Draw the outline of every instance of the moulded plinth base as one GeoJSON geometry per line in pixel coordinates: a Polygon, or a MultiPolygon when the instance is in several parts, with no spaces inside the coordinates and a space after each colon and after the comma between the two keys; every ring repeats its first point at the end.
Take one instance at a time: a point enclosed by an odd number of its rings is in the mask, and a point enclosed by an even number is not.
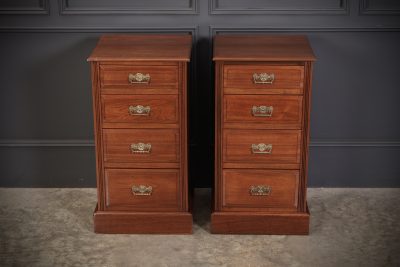
{"type": "Polygon", "coordinates": [[[215,234],[260,234],[283,235],[309,235],[309,222],[310,214],[307,206],[307,211],[303,213],[264,213],[242,212],[213,212],[211,216],[211,232],[215,234]]]}
{"type": "Polygon", "coordinates": [[[142,212],[108,211],[98,211],[97,205],[93,215],[94,221],[94,230],[96,233],[119,234],[192,234],[192,214],[188,212],[142,212]]]}

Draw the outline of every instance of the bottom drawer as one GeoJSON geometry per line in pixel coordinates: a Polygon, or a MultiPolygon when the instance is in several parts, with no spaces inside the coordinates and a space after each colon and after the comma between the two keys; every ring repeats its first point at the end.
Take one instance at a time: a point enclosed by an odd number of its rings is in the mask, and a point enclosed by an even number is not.
{"type": "Polygon", "coordinates": [[[223,191],[222,210],[237,211],[297,211],[298,195],[299,171],[295,170],[223,170],[222,189],[223,191]]]}
{"type": "Polygon", "coordinates": [[[176,211],[180,210],[181,202],[179,186],[180,182],[179,174],[179,170],[171,169],[162,169],[158,170],[148,169],[105,169],[105,176],[106,210],[153,211],[176,211]]]}

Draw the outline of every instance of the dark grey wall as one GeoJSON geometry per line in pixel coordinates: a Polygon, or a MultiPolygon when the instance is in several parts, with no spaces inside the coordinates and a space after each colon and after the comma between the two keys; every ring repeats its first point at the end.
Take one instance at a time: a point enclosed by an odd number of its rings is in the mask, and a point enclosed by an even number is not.
{"type": "Polygon", "coordinates": [[[400,2],[395,0],[209,0],[148,0],[144,1],[124,0],[25,0],[13,1],[9,0],[0,2],[0,186],[43,187],[74,187],[95,186],[95,175],[89,66],[85,60],[95,45],[98,37],[105,33],[166,32],[192,33],[194,42],[191,66],[190,107],[190,161],[192,182],[197,186],[212,186],[213,124],[213,72],[211,60],[212,37],[218,33],[307,34],[318,58],[314,68],[312,118],[311,123],[312,133],[309,186],[328,186],[381,187],[400,186],[400,2]]]}

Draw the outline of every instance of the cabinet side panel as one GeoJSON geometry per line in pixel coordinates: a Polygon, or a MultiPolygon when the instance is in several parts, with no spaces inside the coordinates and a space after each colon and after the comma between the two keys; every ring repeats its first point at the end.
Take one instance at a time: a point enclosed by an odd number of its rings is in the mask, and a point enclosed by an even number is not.
{"type": "Polygon", "coordinates": [[[188,211],[189,204],[188,201],[188,190],[189,192],[188,183],[188,148],[187,150],[188,144],[188,140],[187,136],[188,132],[187,125],[187,82],[188,84],[187,75],[187,63],[182,61],[179,65],[179,73],[180,89],[181,89],[179,94],[180,98],[180,102],[179,107],[181,116],[180,120],[181,138],[180,142],[181,154],[181,160],[180,164],[181,168],[181,185],[182,211],[188,211]]]}
{"type": "Polygon", "coordinates": [[[312,78],[312,62],[305,62],[305,82],[304,101],[303,130],[302,151],[302,155],[301,162],[302,160],[301,169],[301,173],[299,199],[299,211],[304,212],[306,211],[307,193],[307,187],[308,165],[309,144],[310,132],[310,118],[311,100],[312,78]]]}
{"type": "Polygon", "coordinates": [[[92,62],[91,65],[92,94],[92,100],[94,124],[95,149],[96,163],[96,176],[97,188],[98,206],[98,210],[104,210],[104,205],[103,198],[104,200],[103,172],[103,158],[102,149],[101,112],[101,104],[99,82],[99,64],[96,62],[92,62]]]}
{"type": "Polygon", "coordinates": [[[215,64],[215,141],[214,145],[215,149],[214,182],[214,211],[221,211],[222,186],[221,182],[222,168],[222,135],[221,131],[222,115],[223,115],[222,110],[222,87],[221,83],[223,80],[222,73],[221,68],[222,70],[223,63],[218,61],[215,64]]]}

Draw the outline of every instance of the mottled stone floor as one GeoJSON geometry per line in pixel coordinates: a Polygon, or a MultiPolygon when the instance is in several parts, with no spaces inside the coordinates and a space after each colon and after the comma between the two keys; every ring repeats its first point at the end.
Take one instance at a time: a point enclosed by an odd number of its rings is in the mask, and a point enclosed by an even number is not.
{"type": "Polygon", "coordinates": [[[196,190],[194,235],[108,235],[94,234],[92,230],[92,212],[95,206],[96,194],[95,189],[0,189],[0,266],[176,266],[357,266],[400,266],[400,189],[309,189],[309,205],[311,213],[311,232],[310,236],[213,235],[209,233],[210,201],[210,191],[205,189],[196,190]]]}

